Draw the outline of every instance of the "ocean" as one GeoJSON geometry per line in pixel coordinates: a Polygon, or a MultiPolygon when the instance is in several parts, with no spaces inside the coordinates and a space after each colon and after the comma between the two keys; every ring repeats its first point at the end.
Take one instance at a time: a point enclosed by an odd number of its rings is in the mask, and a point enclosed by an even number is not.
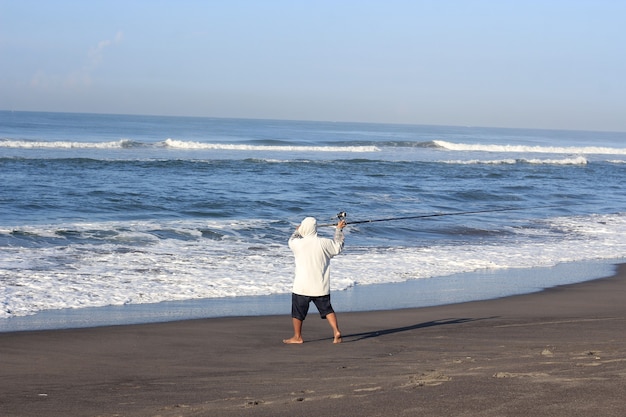
{"type": "MultiPolygon", "coordinates": [[[[338,311],[362,308],[430,305],[507,295],[610,275],[612,266],[626,257],[626,133],[328,122],[24,112],[1,111],[0,122],[0,331],[28,317],[89,312],[90,317],[112,309],[124,320],[141,310],[141,320],[179,317],[181,309],[202,307],[200,316],[267,313],[267,304],[288,314],[294,262],[286,241],[302,218],[314,215],[321,224],[334,224],[339,211],[347,212],[346,250],[333,260],[331,276],[334,305],[338,311]],[[354,300],[369,293],[362,304],[354,300]],[[529,284],[528,275],[538,276],[529,284]]],[[[321,226],[320,235],[332,237],[333,226],[321,226]]]]}

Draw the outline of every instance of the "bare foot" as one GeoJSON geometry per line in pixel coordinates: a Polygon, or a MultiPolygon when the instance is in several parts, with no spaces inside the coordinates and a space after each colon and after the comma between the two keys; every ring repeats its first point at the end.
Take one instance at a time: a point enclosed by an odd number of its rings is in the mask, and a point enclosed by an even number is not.
{"type": "Polygon", "coordinates": [[[303,339],[301,338],[292,337],[292,338],[283,340],[283,343],[288,344],[301,344],[303,343],[303,339]]]}
{"type": "Polygon", "coordinates": [[[334,340],[333,343],[336,344],[341,343],[342,341],[341,333],[339,333],[334,336],[334,340]]]}

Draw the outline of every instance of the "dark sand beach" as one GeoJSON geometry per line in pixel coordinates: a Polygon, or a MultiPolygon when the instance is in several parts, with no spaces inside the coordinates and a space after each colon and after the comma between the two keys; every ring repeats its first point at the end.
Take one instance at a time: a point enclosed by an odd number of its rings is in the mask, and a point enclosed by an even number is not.
{"type": "Polygon", "coordinates": [[[275,316],[205,319],[166,323],[30,332],[0,333],[0,416],[415,416],[625,416],[626,408],[626,266],[620,266],[614,277],[549,289],[538,293],[484,301],[423,308],[375,312],[338,313],[344,343],[334,345],[329,325],[314,313],[304,322],[304,345],[283,345],[282,340],[292,334],[289,315],[275,316]]]}

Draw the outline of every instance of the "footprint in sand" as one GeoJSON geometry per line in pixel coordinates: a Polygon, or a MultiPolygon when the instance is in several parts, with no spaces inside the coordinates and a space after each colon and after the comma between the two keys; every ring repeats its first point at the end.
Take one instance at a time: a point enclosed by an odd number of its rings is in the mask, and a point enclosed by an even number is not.
{"type": "Polygon", "coordinates": [[[550,375],[549,374],[538,372],[522,373],[502,372],[498,372],[492,376],[495,378],[538,378],[547,377],[550,375]]]}
{"type": "Polygon", "coordinates": [[[401,386],[404,388],[411,388],[427,386],[437,386],[442,384],[451,380],[450,377],[440,372],[433,371],[430,372],[419,374],[409,376],[409,382],[401,386]]]}

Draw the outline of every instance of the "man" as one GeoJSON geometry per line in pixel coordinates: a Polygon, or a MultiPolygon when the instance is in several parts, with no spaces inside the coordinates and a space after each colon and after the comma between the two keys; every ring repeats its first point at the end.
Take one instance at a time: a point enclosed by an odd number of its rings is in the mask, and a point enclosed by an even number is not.
{"type": "Polygon", "coordinates": [[[306,217],[289,239],[289,246],[294,254],[295,262],[295,274],[292,297],[292,318],[294,333],[293,338],[282,340],[287,344],[303,344],[302,333],[302,325],[307,315],[310,303],[314,303],[318,310],[322,319],[327,319],[333,331],[334,336],[333,343],[341,343],[342,340],[335,313],[330,302],[330,259],[337,255],[342,251],[344,243],[343,229],[347,223],[342,218],[337,225],[333,239],[317,237],[317,220],[312,217],[306,217]]]}

